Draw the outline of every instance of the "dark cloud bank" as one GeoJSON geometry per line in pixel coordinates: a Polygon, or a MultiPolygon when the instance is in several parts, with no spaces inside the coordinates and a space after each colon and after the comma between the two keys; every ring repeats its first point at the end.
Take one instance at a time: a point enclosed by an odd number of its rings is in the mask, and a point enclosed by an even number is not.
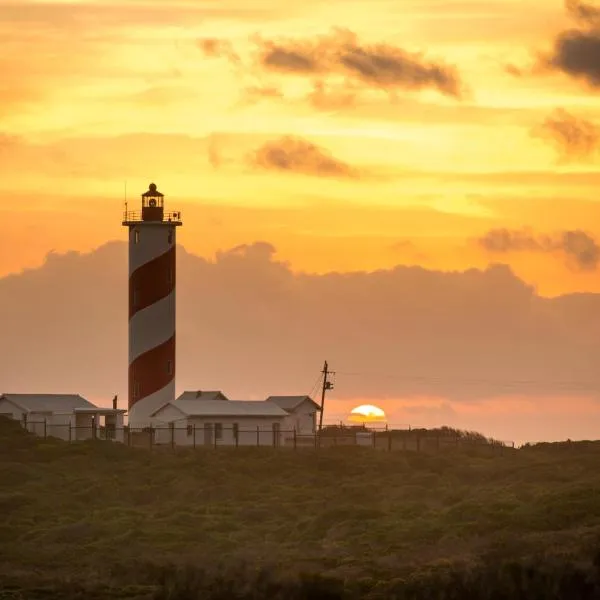
{"type": "MultiPolygon", "coordinates": [[[[434,89],[447,96],[461,98],[466,92],[457,68],[442,61],[429,59],[423,53],[411,52],[397,46],[384,43],[371,44],[363,42],[354,32],[344,29],[336,29],[327,35],[316,36],[310,39],[292,38],[277,40],[268,40],[255,36],[257,55],[253,66],[247,69],[305,77],[313,82],[315,98],[322,103],[327,79],[343,77],[347,82],[344,86],[344,102],[348,102],[361,89],[379,89],[384,91],[434,89]],[[349,86],[354,91],[348,96],[349,86]]],[[[237,65],[241,59],[227,40],[205,38],[198,41],[198,46],[205,56],[213,58],[224,58],[237,65]]]]}
{"type": "Polygon", "coordinates": [[[579,27],[563,31],[554,41],[552,50],[545,60],[548,66],[569,76],[584,81],[592,88],[600,88],[600,9],[594,5],[576,0],[566,0],[565,4],[567,11],[579,27]]]}
{"type": "MultiPolygon", "coordinates": [[[[262,242],[220,253],[213,263],[180,250],[178,269],[178,385],[189,389],[222,388],[236,398],[260,397],[270,393],[308,393],[325,358],[338,372],[336,398],[392,398],[415,394],[439,394],[450,399],[476,401],[493,395],[514,394],[544,395],[589,392],[600,385],[597,363],[600,350],[600,295],[583,294],[544,299],[512,274],[508,267],[496,266],[484,271],[445,273],[407,267],[369,273],[314,275],[296,274],[274,259],[272,246],[262,242]]],[[[116,241],[88,254],[50,255],[42,268],[0,279],[0,309],[4,318],[0,350],[0,379],[2,391],[71,391],[107,399],[126,389],[127,335],[126,289],[127,281],[127,245],[116,241]]]]}
{"type": "Polygon", "coordinates": [[[547,235],[537,236],[526,230],[513,230],[501,228],[491,230],[478,240],[479,244],[486,250],[493,253],[524,252],[562,253],[565,257],[569,266],[577,270],[586,271],[595,271],[600,260],[600,247],[594,238],[586,232],[579,230],[564,231],[553,236],[547,235]]]}

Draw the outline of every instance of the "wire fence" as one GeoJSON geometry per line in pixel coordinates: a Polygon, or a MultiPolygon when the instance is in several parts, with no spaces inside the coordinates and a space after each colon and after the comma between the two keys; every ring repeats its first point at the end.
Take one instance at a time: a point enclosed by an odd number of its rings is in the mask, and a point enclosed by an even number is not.
{"type": "Polygon", "coordinates": [[[451,449],[484,448],[493,453],[502,454],[505,449],[515,447],[515,443],[488,439],[480,435],[444,428],[435,430],[417,429],[407,426],[402,428],[363,426],[325,426],[321,432],[304,432],[264,426],[249,427],[227,426],[213,423],[157,426],[143,428],[104,426],[74,426],[70,424],[55,424],[50,421],[33,422],[29,421],[24,425],[29,432],[45,438],[56,438],[69,442],[93,440],[121,443],[127,446],[148,449],[215,448],[261,447],[266,448],[313,449],[349,446],[361,446],[390,451],[441,452],[451,449]]]}

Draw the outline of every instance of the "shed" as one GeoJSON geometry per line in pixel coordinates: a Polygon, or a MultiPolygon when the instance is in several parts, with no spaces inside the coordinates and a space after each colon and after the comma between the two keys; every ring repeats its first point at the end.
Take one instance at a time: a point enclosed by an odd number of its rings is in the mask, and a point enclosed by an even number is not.
{"type": "Polygon", "coordinates": [[[275,404],[286,411],[285,430],[295,430],[298,435],[313,435],[316,431],[316,417],[321,408],[310,396],[305,395],[303,396],[269,396],[266,401],[275,404]]]}
{"type": "Polygon", "coordinates": [[[174,402],[166,404],[151,415],[155,424],[155,443],[160,444],[191,445],[227,445],[280,446],[284,429],[283,425],[288,413],[276,404],[264,401],[206,400],[199,402],[193,399],[189,400],[180,398],[174,402]]]}
{"type": "Polygon", "coordinates": [[[125,410],[98,407],[78,394],[18,394],[6,393],[0,395],[0,415],[20,421],[27,430],[41,436],[51,436],[67,440],[86,439],[102,436],[119,441],[123,440],[123,417],[125,410]]]}

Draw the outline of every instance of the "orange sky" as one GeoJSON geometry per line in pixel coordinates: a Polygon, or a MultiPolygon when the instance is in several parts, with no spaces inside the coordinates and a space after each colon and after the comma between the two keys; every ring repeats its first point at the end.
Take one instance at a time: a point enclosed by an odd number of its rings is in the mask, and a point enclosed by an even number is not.
{"type": "Polygon", "coordinates": [[[557,35],[568,28],[581,27],[560,1],[405,0],[400,11],[394,0],[292,0],[284,4],[274,0],[183,0],[61,1],[5,0],[0,3],[0,124],[0,195],[5,217],[0,224],[0,275],[41,264],[48,250],[91,249],[110,239],[123,238],[120,219],[126,179],[131,203],[155,179],[171,206],[185,212],[181,240],[188,250],[207,256],[238,244],[266,240],[297,270],[315,271],[373,269],[413,263],[440,269],[462,269],[497,261],[510,263],[518,274],[547,294],[600,289],[594,270],[574,268],[560,250],[488,252],[476,241],[492,229],[529,229],[532,236],[560,237],[565,230],[581,229],[591,236],[600,235],[600,211],[596,198],[600,175],[593,151],[564,160],[553,140],[531,133],[559,108],[592,123],[599,110],[592,85],[556,70],[535,68],[538,56],[550,53],[557,35]],[[509,72],[512,65],[526,72],[519,77],[509,72]],[[283,146],[283,136],[293,137],[295,145],[283,146]]]}

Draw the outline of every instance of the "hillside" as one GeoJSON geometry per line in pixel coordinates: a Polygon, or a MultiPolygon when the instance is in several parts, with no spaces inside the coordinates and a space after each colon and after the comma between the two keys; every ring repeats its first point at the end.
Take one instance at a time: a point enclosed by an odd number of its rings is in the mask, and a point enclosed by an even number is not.
{"type": "Polygon", "coordinates": [[[299,452],[251,448],[152,453],[101,442],[69,445],[56,440],[42,440],[24,433],[18,425],[0,418],[0,572],[2,579],[0,598],[260,598],[389,598],[393,588],[396,598],[429,597],[423,590],[441,590],[437,598],[521,597],[477,595],[487,590],[513,586],[529,573],[530,598],[563,598],[543,591],[565,584],[579,598],[596,598],[595,548],[600,537],[600,442],[537,446],[497,455],[458,452],[430,455],[345,447],[299,452]],[[256,568],[264,566],[267,574],[257,575],[256,568]],[[237,593],[226,587],[234,582],[237,593]]]}

